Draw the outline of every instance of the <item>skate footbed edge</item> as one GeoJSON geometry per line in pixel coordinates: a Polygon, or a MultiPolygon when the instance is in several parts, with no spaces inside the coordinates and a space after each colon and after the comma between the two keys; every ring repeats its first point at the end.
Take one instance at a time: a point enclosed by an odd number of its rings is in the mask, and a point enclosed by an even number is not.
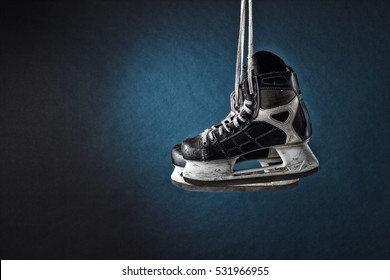
{"type": "Polygon", "coordinates": [[[200,186],[215,186],[238,185],[256,183],[265,183],[275,181],[281,181],[297,179],[304,177],[309,176],[319,171],[319,167],[318,166],[314,168],[305,172],[300,173],[282,174],[277,174],[265,177],[258,177],[242,178],[223,180],[208,181],[204,180],[199,180],[188,178],[183,176],[184,181],[190,184],[200,186]]]}

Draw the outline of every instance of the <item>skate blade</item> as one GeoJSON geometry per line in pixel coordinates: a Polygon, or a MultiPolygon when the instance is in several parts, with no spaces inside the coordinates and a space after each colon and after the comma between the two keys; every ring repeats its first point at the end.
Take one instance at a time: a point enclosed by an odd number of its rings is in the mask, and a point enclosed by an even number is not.
{"type": "Polygon", "coordinates": [[[244,170],[234,171],[233,167],[237,158],[233,158],[229,160],[218,160],[206,162],[187,161],[186,166],[183,172],[184,181],[190,184],[200,186],[215,186],[238,185],[256,183],[265,183],[269,182],[290,180],[297,179],[316,173],[319,165],[318,161],[306,142],[302,143],[284,146],[274,147],[276,151],[279,155],[282,161],[281,165],[276,165],[250,169],[244,170]]]}
{"type": "Polygon", "coordinates": [[[297,179],[291,180],[262,183],[238,184],[227,185],[221,186],[200,186],[188,183],[183,179],[182,173],[184,168],[176,166],[171,176],[172,184],[179,188],[189,191],[202,192],[265,192],[281,190],[289,189],[298,186],[299,180],[297,179]]]}

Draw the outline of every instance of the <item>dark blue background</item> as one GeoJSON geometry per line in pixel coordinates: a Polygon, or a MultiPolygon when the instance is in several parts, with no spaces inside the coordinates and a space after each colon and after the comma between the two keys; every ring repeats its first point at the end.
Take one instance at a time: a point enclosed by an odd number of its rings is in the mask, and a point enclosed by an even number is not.
{"type": "Polygon", "coordinates": [[[297,71],[305,101],[311,114],[314,130],[310,145],[320,161],[320,172],[301,181],[299,187],[288,191],[265,193],[191,193],[173,187],[170,182],[171,171],[170,150],[173,145],[200,132],[223,119],[229,110],[229,95],[233,88],[240,1],[143,1],[78,3],[74,1],[29,4],[1,2],[0,115],[1,259],[84,259],[381,259],[390,257],[389,122],[390,22],[388,1],[254,1],[254,21],[255,49],[275,52],[297,71]]]}

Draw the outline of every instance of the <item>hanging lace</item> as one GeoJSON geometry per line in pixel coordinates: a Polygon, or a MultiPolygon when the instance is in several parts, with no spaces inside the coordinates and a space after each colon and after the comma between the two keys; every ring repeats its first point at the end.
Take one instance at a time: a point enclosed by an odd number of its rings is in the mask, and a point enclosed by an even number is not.
{"type": "Polygon", "coordinates": [[[239,106],[238,107],[239,87],[240,83],[243,76],[243,57],[245,41],[245,18],[246,2],[247,1],[243,0],[241,2],[240,23],[239,34],[237,52],[236,68],[235,79],[234,101],[235,109],[237,110],[239,106]]]}
{"type": "MultiPolygon", "coordinates": [[[[229,134],[230,130],[228,125],[232,122],[237,129],[240,125],[239,120],[243,123],[246,121],[244,114],[251,115],[252,113],[251,105],[253,105],[253,101],[245,100],[243,106],[239,108],[238,104],[240,85],[243,78],[243,61],[245,34],[246,5],[246,0],[241,0],[240,21],[236,66],[235,80],[234,101],[234,105],[235,109],[240,111],[228,115],[218,126],[214,126],[204,131],[201,135],[203,143],[207,144],[207,136],[212,142],[214,139],[213,131],[218,130],[219,135],[222,136],[226,130],[229,134]]],[[[249,95],[253,95],[253,62],[252,58],[253,54],[253,29],[252,6],[252,0],[248,0],[248,63],[247,72],[249,88],[249,95]]]]}

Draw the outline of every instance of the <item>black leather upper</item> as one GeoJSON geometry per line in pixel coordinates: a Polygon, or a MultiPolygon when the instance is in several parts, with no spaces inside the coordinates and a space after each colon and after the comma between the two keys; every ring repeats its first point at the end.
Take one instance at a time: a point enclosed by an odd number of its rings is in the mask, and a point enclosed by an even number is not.
{"type": "Polygon", "coordinates": [[[201,135],[196,136],[191,138],[186,139],[181,145],[181,149],[183,156],[186,160],[212,160],[221,159],[225,158],[225,155],[217,140],[213,142],[209,141],[203,143],[201,135]]]}
{"type": "Polygon", "coordinates": [[[285,67],[286,67],[284,62],[281,58],[274,54],[270,52],[266,51],[259,51],[254,54],[252,58],[253,62],[253,65],[255,72],[256,75],[259,75],[272,72],[280,72],[285,71],[285,67]]]}
{"type": "Polygon", "coordinates": [[[223,148],[227,156],[230,157],[242,155],[270,146],[284,144],[286,139],[286,134],[279,129],[265,122],[255,122],[251,126],[244,129],[240,132],[231,137],[221,141],[221,145],[223,148]]]}

